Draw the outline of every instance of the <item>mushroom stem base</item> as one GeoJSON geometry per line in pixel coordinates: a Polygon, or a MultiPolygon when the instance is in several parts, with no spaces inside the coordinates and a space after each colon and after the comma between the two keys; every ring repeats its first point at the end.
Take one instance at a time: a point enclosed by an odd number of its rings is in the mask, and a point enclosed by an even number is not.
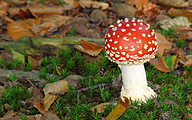
{"type": "Polygon", "coordinates": [[[121,91],[121,97],[123,100],[123,96],[128,97],[126,98],[136,101],[134,100],[138,100],[141,101],[146,102],[147,99],[150,99],[156,97],[157,95],[151,88],[147,86],[147,81],[146,76],[145,69],[143,64],[137,64],[135,65],[120,65],[121,70],[122,74],[122,78],[123,84],[121,91]]]}
{"type": "Polygon", "coordinates": [[[147,100],[150,99],[157,97],[157,95],[150,87],[146,87],[145,90],[141,91],[139,91],[141,93],[138,94],[138,91],[134,91],[133,89],[131,93],[130,91],[127,95],[124,91],[123,93],[124,89],[123,91],[124,88],[122,87],[121,95],[121,99],[124,100],[123,96],[124,97],[128,97],[126,98],[133,100],[131,101],[135,101],[136,100],[141,102],[141,101],[146,103],[147,100]]]}

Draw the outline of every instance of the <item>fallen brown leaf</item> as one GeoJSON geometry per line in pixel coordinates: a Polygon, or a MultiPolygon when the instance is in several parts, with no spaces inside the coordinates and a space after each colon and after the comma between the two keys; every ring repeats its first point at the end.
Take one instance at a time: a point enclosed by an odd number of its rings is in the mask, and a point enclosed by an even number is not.
{"type": "Polygon", "coordinates": [[[103,103],[99,104],[91,108],[90,110],[94,112],[95,109],[97,109],[97,113],[101,113],[105,111],[106,107],[106,105],[109,105],[109,103],[103,103]]]}
{"type": "Polygon", "coordinates": [[[155,68],[161,71],[166,72],[171,72],[171,70],[164,66],[166,65],[163,64],[163,60],[160,58],[161,59],[155,58],[154,58],[149,61],[151,65],[152,64],[153,64],[155,68]]]}
{"type": "Polygon", "coordinates": [[[180,63],[184,64],[184,66],[187,66],[192,64],[192,55],[185,55],[187,56],[183,56],[181,59],[180,63]]]}
{"type": "Polygon", "coordinates": [[[35,117],[36,120],[42,120],[42,114],[36,114],[35,117]]]}
{"type": "Polygon", "coordinates": [[[28,104],[30,104],[30,107],[33,107],[36,102],[41,101],[43,100],[43,96],[40,90],[41,89],[39,89],[36,87],[30,86],[32,87],[28,88],[29,93],[33,96],[29,99],[28,100],[28,104]]]}
{"type": "Polygon", "coordinates": [[[104,47],[101,46],[94,43],[89,42],[82,40],[80,42],[82,46],[78,45],[75,45],[74,48],[75,48],[82,52],[91,56],[98,56],[101,51],[102,51],[104,47]]]}
{"type": "Polygon", "coordinates": [[[190,9],[182,10],[183,9],[170,8],[168,12],[166,13],[170,16],[174,16],[175,17],[182,16],[187,17],[190,22],[192,22],[192,16],[191,18],[192,14],[192,11],[190,9]]]}
{"type": "Polygon", "coordinates": [[[8,117],[12,117],[16,116],[16,113],[12,110],[8,110],[10,111],[6,112],[4,116],[3,115],[4,118],[8,117]]]}
{"type": "Polygon", "coordinates": [[[34,14],[28,9],[26,9],[26,11],[22,9],[20,9],[19,14],[19,15],[22,19],[33,18],[37,19],[38,17],[34,14]]]}
{"type": "Polygon", "coordinates": [[[45,111],[49,111],[48,110],[51,105],[59,96],[57,95],[52,95],[48,93],[51,92],[58,92],[67,91],[68,87],[68,82],[65,80],[60,80],[60,81],[52,83],[50,83],[46,84],[45,88],[43,90],[45,95],[44,99],[44,103],[45,111]]]}
{"type": "Polygon", "coordinates": [[[52,113],[47,113],[43,115],[43,120],[60,120],[60,118],[56,115],[52,113]]]}
{"type": "Polygon", "coordinates": [[[159,33],[155,32],[155,33],[157,37],[158,46],[159,46],[156,54],[158,55],[156,56],[162,57],[165,49],[170,49],[171,48],[173,44],[167,41],[164,36],[159,33]]]}
{"type": "Polygon", "coordinates": [[[56,27],[57,28],[61,26],[62,25],[67,25],[69,21],[71,18],[70,16],[65,16],[54,14],[48,14],[50,15],[42,16],[42,20],[40,25],[38,26],[41,27],[43,29],[47,29],[51,27],[56,27]]]}
{"type": "Polygon", "coordinates": [[[78,7],[79,5],[77,1],[78,0],[63,0],[62,2],[66,3],[64,5],[63,3],[63,8],[67,9],[65,10],[70,10],[78,7]]]}
{"type": "Polygon", "coordinates": [[[61,37],[65,37],[67,32],[68,32],[74,27],[71,25],[66,27],[61,31],[61,32],[55,35],[51,35],[50,37],[52,38],[61,37]]]}
{"type": "Polygon", "coordinates": [[[145,5],[143,5],[143,9],[144,7],[143,11],[147,17],[147,20],[150,20],[156,17],[158,14],[161,8],[160,6],[157,6],[157,4],[150,2],[145,5]]]}
{"type": "Polygon", "coordinates": [[[34,25],[37,25],[41,23],[41,19],[33,19],[29,18],[24,20],[18,21],[17,22],[18,24],[27,29],[30,29],[31,30],[34,25]]]}
{"type": "Polygon", "coordinates": [[[109,6],[109,4],[107,3],[100,2],[88,0],[87,1],[83,0],[81,0],[77,3],[79,3],[81,7],[85,9],[86,8],[92,8],[90,7],[96,8],[100,8],[100,6],[102,10],[104,10],[108,8],[109,6]]]}
{"type": "Polygon", "coordinates": [[[14,21],[7,17],[6,16],[5,21],[9,22],[8,23],[7,28],[7,35],[13,38],[14,40],[15,41],[16,41],[20,38],[24,36],[36,37],[35,36],[30,30],[29,30],[23,27],[14,21]]]}
{"type": "Polygon", "coordinates": [[[44,106],[42,105],[40,101],[39,101],[35,103],[34,106],[34,107],[38,109],[38,111],[42,114],[50,113],[54,113],[55,115],[55,110],[45,110],[44,106]]]}
{"type": "Polygon", "coordinates": [[[132,6],[135,5],[137,9],[137,10],[141,10],[144,4],[145,6],[148,2],[148,0],[125,0],[125,3],[132,6]]]}
{"type": "Polygon", "coordinates": [[[0,2],[0,10],[7,10],[9,6],[10,5],[6,2],[2,0],[0,2]]]}
{"type": "Polygon", "coordinates": [[[176,68],[177,68],[179,60],[180,60],[177,56],[173,55],[174,56],[166,56],[159,58],[154,58],[149,61],[151,65],[152,64],[153,64],[155,68],[163,72],[170,72],[176,68]]]}

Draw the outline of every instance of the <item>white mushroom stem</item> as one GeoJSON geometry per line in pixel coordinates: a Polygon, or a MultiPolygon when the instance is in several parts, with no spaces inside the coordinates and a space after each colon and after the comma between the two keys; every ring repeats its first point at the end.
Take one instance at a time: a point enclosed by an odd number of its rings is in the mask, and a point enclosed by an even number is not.
{"type": "Polygon", "coordinates": [[[135,65],[120,65],[120,67],[122,74],[122,78],[123,84],[121,92],[121,97],[123,100],[123,96],[124,96],[132,100],[137,100],[141,101],[146,102],[146,100],[157,96],[155,92],[149,87],[147,85],[146,75],[144,65],[142,64],[137,64],[135,65]]]}

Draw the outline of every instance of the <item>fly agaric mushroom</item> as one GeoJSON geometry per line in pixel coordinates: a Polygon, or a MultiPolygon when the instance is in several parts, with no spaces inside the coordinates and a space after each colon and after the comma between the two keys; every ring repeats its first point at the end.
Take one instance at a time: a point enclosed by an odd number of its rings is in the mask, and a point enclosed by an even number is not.
{"type": "Polygon", "coordinates": [[[156,97],[156,93],[149,87],[147,85],[146,75],[144,66],[143,64],[148,61],[152,58],[154,58],[158,47],[156,39],[156,35],[155,35],[153,30],[151,29],[149,24],[145,24],[142,20],[136,20],[135,18],[131,19],[126,18],[123,20],[119,20],[113,25],[111,25],[105,36],[105,48],[106,54],[109,60],[118,64],[120,67],[122,73],[122,77],[123,85],[121,91],[121,98],[123,99],[124,96],[130,99],[135,100],[146,102],[146,100],[151,98],[156,97]]]}

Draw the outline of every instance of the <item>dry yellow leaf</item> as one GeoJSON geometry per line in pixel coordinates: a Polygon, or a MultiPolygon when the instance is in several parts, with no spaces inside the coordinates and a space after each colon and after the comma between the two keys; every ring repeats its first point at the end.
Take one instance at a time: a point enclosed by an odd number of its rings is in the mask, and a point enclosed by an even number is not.
{"type": "Polygon", "coordinates": [[[68,82],[65,80],[60,80],[60,81],[52,83],[50,83],[46,84],[46,86],[43,90],[45,95],[44,99],[44,103],[45,111],[47,111],[52,103],[60,96],[56,95],[52,95],[48,93],[51,92],[58,92],[67,91],[68,87],[68,82]]]}
{"type": "Polygon", "coordinates": [[[94,112],[95,107],[97,109],[97,113],[101,113],[105,111],[106,107],[106,105],[109,105],[109,103],[103,103],[99,104],[91,108],[90,110],[94,112]]]}
{"type": "Polygon", "coordinates": [[[126,97],[124,97],[125,103],[119,96],[119,104],[116,104],[118,105],[114,108],[112,110],[106,118],[103,119],[106,120],[116,120],[125,112],[128,107],[130,107],[130,102],[128,98],[126,97]]]}

